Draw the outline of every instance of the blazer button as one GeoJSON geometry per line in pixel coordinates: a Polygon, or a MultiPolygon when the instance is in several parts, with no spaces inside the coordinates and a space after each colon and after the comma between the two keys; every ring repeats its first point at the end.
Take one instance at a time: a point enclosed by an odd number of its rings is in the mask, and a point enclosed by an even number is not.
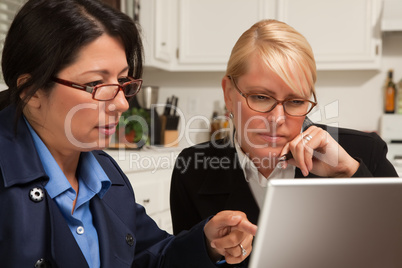
{"type": "Polygon", "coordinates": [[[127,234],[126,237],[126,241],[129,246],[133,246],[134,244],[134,239],[132,235],[131,234],[127,234]]]}
{"type": "Polygon", "coordinates": [[[31,189],[29,194],[30,198],[33,202],[39,202],[43,200],[44,198],[44,190],[42,188],[36,187],[31,189]]]}
{"type": "Polygon", "coordinates": [[[40,259],[36,262],[34,267],[37,268],[49,268],[51,267],[50,263],[46,260],[42,258],[40,259]]]}

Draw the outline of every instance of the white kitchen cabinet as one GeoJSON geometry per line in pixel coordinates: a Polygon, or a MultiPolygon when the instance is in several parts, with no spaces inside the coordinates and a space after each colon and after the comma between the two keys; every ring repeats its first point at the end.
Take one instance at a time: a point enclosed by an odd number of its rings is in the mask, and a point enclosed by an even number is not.
{"type": "Polygon", "coordinates": [[[225,68],[227,62],[232,48],[237,40],[243,32],[256,22],[262,19],[274,17],[274,1],[260,0],[205,0],[201,1],[197,0],[179,0],[179,44],[178,63],[183,66],[188,65],[193,65],[218,68],[220,69],[225,68]]]}
{"type": "Polygon", "coordinates": [[[381,17],[381,0],[338,0],[334,1],[330,0],[278,0],[278,19],[286,22],[304,35],[310,43],[314,52],[318,70],[376,69],[380,68],[380,64],[382,49],[380,21],[381,17]]]}
{"type": "Polygon", "coordinates": [[[181,150],[176,148],[170,149],[146,149],[140,150],[127,150],[117,151],[111,150],[105,151],[114,158],[128,178],[133,188],[137,204],[143,205],[146,210],[146,213],[156,222],[159,227],[169,233],[173,233],[170,211],[170,202],[169,198],[170,192],[170,185],[171,177],[176,158],[181,150]]]}
{"type": "Polygon", "coordinates": [[[224,71],[232,48],[240,35],[254,23],[265,18],[273,18],[275,14],[275,0],[202,0],[142,0],[140,7],[140,23],[143,29],[145,56],[146,56],[145,65],[172,71],[224,71]]]}
{"type": "Polygon", "coordinates": [[[139,21],[141,26],[142,32],[146,66],[156,67],[162,69],[169,70],[174,63],[176,58],[177,42],[176,38],[177,36],[177,0],[141,0],[140,2],[139,21]]]}
{"type": "Polygon", "coordinates": [[[262,19],[272,18],[284,21],[302,33],[308,40],[313,48],[319,70],[376,69],[380,68],[382,48],[380,20],[382,7],[382,0],[255,0],[141,0],[140,23],[143,28],[146,59],[145,65],[171,71],[225,71],[227,62],[232,48],[239,36],[254,23],[262,19]]]}
{"type": "Polygon", "coordinates": [[[391,31],[398,31],[398,32],[402,31],[402,1],[400,0],[384,0],[383,5],[383,15],[382,17],[381,28],[383,32],[391,31]]]}
{"type": "Polygon", "coordinates": [[[155,221],[160,228],[172,234],[172,228],[169,203],[170,203],[169,197],[170,187],[170,178],[172,174],[172,170],[168,169],[160,169],[154,172],[150,170],[142,172],[126,173],[134,190],[137,203],[141,205],[146,209],[146,213],[155,221]]]}

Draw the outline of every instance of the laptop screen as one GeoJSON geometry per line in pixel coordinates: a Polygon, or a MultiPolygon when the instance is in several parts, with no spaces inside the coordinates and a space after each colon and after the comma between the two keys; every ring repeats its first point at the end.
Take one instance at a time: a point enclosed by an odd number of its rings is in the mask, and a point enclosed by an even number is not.
{"type": "Polygon", "coordinates": [[[271,180],[268,185],[263,208],[261,212],[250,262],[250,268],[270,267],[275,268],[329,268],[362,267],[366,268],[375,267],[402,267],[402,179],[394,178],[358,178],[356,179],[305,179],[271,180]]]}

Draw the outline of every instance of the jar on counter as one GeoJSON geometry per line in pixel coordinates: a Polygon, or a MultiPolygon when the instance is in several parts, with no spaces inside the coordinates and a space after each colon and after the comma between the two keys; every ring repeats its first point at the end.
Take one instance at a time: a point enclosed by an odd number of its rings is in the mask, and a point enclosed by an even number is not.
{"type": "Polygon", "coordinates": [[[397,85],[397,89],[396,106],[396,113],[398,114],[402,114],[402,78],[397,85]]]}
{"type": "Polygon", "coordinates": [[[222,139],[229,135],[229,121],[228,117],[226,113],[223,115],[219,115],[219,113],[215,111],[212,116],[210,134],[211,140],[215,140],[222,139]]]}

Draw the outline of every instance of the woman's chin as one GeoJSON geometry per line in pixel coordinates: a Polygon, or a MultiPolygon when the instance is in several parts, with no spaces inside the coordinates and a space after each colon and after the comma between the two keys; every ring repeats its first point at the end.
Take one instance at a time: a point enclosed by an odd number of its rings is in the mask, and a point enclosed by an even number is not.
{"type": "Polygon", "coordinates": [[[95,141],[89,142],[91,141],[80,142],[76,141],[73,143],[72,143],[77,149],[78,150],[82,152],[86,152],[94,150],[100,150],[108,148],[110,144],[111,138],[109,137],[107,138],[102,138],[95,141]]]}
{"type": "Polygon", "coordinates": [[[281,150],[271,150],[267,149],[269,150],[260,150],[262,151],[258,152],[258,156],[261,158],[268,158],[275,159],[279,157],[281,152],[281,150]]]}
{"type": "Polygon", "coordinates": [[[99,140],[98,144],[94,150],[101,150],[109,147],[111,140],[111,136],[109,136],[109,137],[102,139],[99,140]]]}
{"type": "Polygon", "coordinates": [[[268,159],[273,158],[271,159],[275,159],[279,157],[283,147],[278,148],[274,148],[267,146],[254,146],[256,147],[251,147],[243,148],[243,149],[247,155],[251,158],[268,159]]]}

